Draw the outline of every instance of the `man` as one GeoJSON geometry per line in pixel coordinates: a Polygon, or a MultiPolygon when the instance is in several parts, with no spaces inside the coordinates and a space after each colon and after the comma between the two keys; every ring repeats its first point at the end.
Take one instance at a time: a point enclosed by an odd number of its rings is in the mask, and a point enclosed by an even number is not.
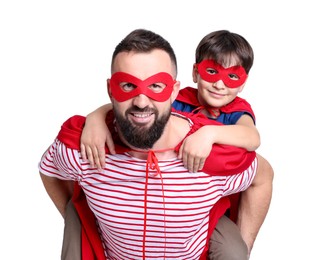
{"type": "Polygon", "coordinates": [[[113,107],[113,117],[108,117],[107,121],[118,147],[115,155],[107,155],[105,168],[101,172],[83,160],[79,151],[80,134],[85,120],[81,117],[73,117],[65,122],[55,141],[44,154],[39,167],[42,179],[46,189],[60,213],[64,216],[67,204],[72,196],[83,227],[83,239],[89,249],[83,253],[83,257],[89,255],[88,259],[114,259],[207,259],[210,237],[219,219],[230,205],[224,197],[244,190],[257,181],[256,170],[257,159],[255,154],[236,147],[215,145],[202,171],[194,174],[188,172],[177,157],[177,152],[184,138],[194,132],[205,124],[217,124],[200,115],[192,116],[188,118],[183,114],[171,113],[171,105],[178,93],[181,84],[176,79],[177,69],[176,58],[170,44],[157,34],[144,30],[134,30],[115,49],[112,59],[112,75],[108,82],[108,91],[113,107]],[[76,182],[74,196],[70,180],[76,182]],[[87,205],[82,199],[82,193],[87,198],[87,205]]]}

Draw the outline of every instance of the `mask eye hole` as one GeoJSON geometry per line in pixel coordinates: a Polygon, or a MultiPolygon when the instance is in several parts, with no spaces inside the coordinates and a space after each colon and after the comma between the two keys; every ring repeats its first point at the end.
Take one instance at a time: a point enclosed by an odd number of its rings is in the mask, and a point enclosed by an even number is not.
{"type": "Polygon", "coordinates": [[[240,79],[240,77],[236,74],[228,74],[229,79],[236,81],[240,79]]]}
{"type": "Polygon", "coordinates": [[[166,87],[167,85],[163,83],[155,83],[153,84],[152,84],[148,87],[151,91],[155,93],[159,93],[163,92],[163,91],[166,87]]]}
{"type": "Polygon", "coordinates": [[[134,84],[126,82],[122,82],[121,84],[120,82],[120,87],[122,90],[123,91],[128,93],[129,92],[134,91],[132,90],[136,89],[137,86],[134,84]]]}
{"type": "Polygon", "coordinates": [[[215,75],[219,73],[218,72],[216,69],[211,68],[207,68],[206,71],[207,73],[211,75],[215,75]]]}

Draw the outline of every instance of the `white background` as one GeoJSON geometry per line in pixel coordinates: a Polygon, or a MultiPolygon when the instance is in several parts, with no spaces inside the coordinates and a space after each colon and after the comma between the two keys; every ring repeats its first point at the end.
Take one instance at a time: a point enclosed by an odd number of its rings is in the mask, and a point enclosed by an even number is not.
{"type": "Polygon", "coordinates": [[[266,220],[258,236],[252,255],[252,260],[279,260],[316,259],[314,236],[316,232],[315,218],[312,213],[315,207],[315,105],[314,94],[316,89],[315,76],[315,26],[316,22],[313,1],[232,1],[209,0],[181,1],[164,0],[156,1],[96,1],[38,0],[18,1],[13,0],[0,2],[0,65],[1,147],[0,230],[1,242],[0,259],[39,259],[52,260],[59,259],[64,222],[43,188],[38,172],[37,165],[42,154],[58,133],[61,123],[70,116],[76,114],[85,115],[108,100],[106,90],[106,80],[110,75],[110,59],[116,44],[133,29],[140,28],[150,29],[166,38],[173,46],[178,59],[179,71],[178,78],[183,86],[192,85],[191,70],[194,59],[195,48],[204,35],[214,30],[225,29],[241,34],[250,42],[255,52],[255,62],[245,89],[241,96],[247,99],[252,105],[257,117],[257,125],[261,134],[262,144],[258,152],[267,158],[274,167],[275,173],[273,200],[266,220]]]}

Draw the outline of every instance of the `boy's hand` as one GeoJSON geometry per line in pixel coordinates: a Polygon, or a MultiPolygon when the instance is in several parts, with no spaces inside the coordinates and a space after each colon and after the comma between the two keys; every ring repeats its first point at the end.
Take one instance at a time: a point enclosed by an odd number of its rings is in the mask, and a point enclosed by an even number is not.
{"type": "Polygon", "coordinates": [[[184,166],[186,168],[191,172],[196,172],[203,169],[204,165],[206,159],[210,153],[212,148],[212,143],[210,140],[211,137],[209,132],[208,134],[203,127],[195,133],[187,137],[184,141],[180,148],[178,158],[183,160],[184,166]]]}
{"type": "Polygon", "coordinates": [[[115,148],[112,137],[105,123],[102,125],[99,124],[97,125],[89,123],[90,124],[86,124],[83,130],[81,138],[81,143],[80,145],[82,157],[84,160],[88,160],[93,167],[97,167],[100,171],[105,165],[105,144],[106,144],[111,154],[115,154],[115,148]]]}

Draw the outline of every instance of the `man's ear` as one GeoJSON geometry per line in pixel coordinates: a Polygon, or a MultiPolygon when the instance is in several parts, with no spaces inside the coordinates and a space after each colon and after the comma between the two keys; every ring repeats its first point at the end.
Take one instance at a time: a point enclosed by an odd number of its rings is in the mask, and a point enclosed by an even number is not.
{"type": "Polygon", "coordinates": [[[112,94],[110,86],[110,79],[107,79],[107,90],[109,98],[112,99],[112,94]]]}
{"type": "Polygon", "coordinates": [[[171,94],[171,101],[173,102],[176,98],[177,97],[180,90],[180,81],[176,81],[176,82],[173,87],[173,90],[171,94]]]}
{"type": "Polygon", "coordinates": [[[193,82],[196,83],[197,83],[198,71],[196,63],[193,64],[192,74],[193,82]]]}

